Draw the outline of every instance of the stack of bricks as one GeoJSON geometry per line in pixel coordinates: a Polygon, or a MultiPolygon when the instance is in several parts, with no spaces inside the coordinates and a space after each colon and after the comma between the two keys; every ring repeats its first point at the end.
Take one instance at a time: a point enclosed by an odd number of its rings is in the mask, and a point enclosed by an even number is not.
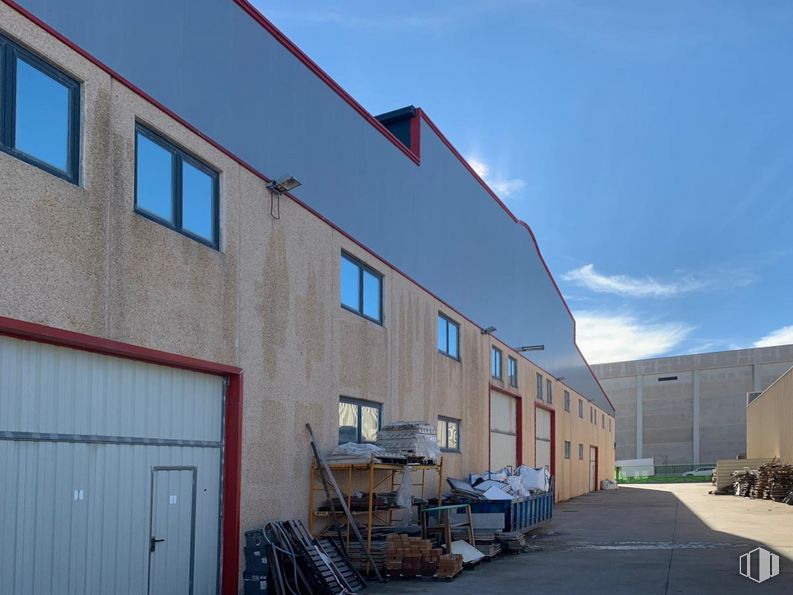
{"type": "Polygon", "coordinates": [[[440,578],[452,578],[461,572],[463,568],[463,556],[460,554],[448,554],[439,556],[436,576],[440,578]]]}
{"type": "Polygon", "coordinates": [[[413,576],[434,574],[438,566],[438,561],[442,553],[441,548],[432,548],[432,541],[416,537],[412,537],[402,534],[392,534],[387,537],[385,567],[386,574],[390,576],[413,576]]]}

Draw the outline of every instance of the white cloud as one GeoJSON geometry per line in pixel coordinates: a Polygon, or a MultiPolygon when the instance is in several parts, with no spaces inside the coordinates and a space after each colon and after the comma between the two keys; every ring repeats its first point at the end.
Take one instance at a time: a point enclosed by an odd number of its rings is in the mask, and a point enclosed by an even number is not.
{"type": "Polygon", "coordinates": [[[631,360],[663,355],[679,345],[693,329],[685,324],[677,322],[659,323],[644,321],[633,315],[592,312],[582,312],[576,315],[577,343],[590,364],[631,360]]]}
{"type": "Polygon", "coordinates": [[[519,178],[507,179],[493,178],[490,174],[490,167],[484,162],[474,157],[469,156],[466,160],[474,171],[489,185],[496,194],[503,198],[509,198],[527,186],[526,181],[519,178]]]}
{"type": "Polygon", "coordinates": [[[671,297],[704,289],[709,285],[708,281],[691,277],[669,282],[662,282],[650,277],[637,278],[626,275],[605,275],[596,271],[593,264],[587,264],[562,275],[562,279],[601,293],[609,293],[631,297],[671,297]]]}
{"type": "Polygon", "coordinates": [[[766,335],[757,341],[754,342],[754,347],[764,347],[782,345],[793,344],[793,325],[779,328],[766,335]]]}

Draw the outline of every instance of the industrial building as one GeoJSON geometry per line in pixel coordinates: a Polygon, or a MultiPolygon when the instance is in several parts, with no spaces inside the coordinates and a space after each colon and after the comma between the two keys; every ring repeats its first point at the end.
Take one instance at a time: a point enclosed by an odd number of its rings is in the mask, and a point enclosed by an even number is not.
{"type": "Polygon", "coordinates": [[[754,394],[750,396],[746,408],[747,458],[755,459],[774,458],[788,465],[793,464],[793,408],[793,367],[758,395],[754,394]]]}
{"type": "Polygon", "coordinates": [[[611,363],[597,364],[592,367],[617,410],[616,454],[617,460],[655,458],[655,465],[714,463],[720,459],[732,459],[747,452],[746,415],[747,394],[762,392],[793,364],[793,345],[786,345],[611,363]]]}
{"type": "Polygon", "coordinates": [[[309,421],[326,451],[342,440],[369,441],[383,422],[408,419],[439,423],[446,475],[457,477],[507,465],[549,466],[559,500],[597,489],[601,480],[614,478],[614,408],[575,344],[575,322],[540,253],[531,229],[510,212],[421,109],[410,107],[374,118],[245,0],[197,0],[192,2],[0,0],[0,255],[3,278],[0,294],[0,593],[238,593],[243,532],[271,519],[307,517],[310,454],[304,425],[309,421]]]}

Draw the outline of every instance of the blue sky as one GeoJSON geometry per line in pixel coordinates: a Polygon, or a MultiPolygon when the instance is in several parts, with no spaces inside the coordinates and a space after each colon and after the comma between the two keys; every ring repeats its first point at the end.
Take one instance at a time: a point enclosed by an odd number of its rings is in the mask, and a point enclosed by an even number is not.
{"type": "Polygon", "coordinates": [[[729,349],[759,345],[793,343],[793,81],[793,2],[742,2],[587,2],[571,0],[524,0],[393,3],[358,1],[256,0],[256,6],[374,115],[410,104],[422,107],[520,218],[532,225],[547,261],[578,320],[578,343],[591,362],[729,349]]]}

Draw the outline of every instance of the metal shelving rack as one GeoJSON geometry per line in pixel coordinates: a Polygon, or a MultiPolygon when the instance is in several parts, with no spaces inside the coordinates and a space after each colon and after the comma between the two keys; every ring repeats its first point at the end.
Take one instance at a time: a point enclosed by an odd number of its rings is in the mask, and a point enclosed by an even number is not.
{"type": "MultiPolygon", "coordinates": [[[[424,497],[425,487],[430,480],[427,476],[428,471],[437,473],[438,494],[442,494],[443,480],[443,458],[436,464],[417,464],[383,463],[372,458],[368,463],[336,463],[329,466],[340,488],[346,494],[348,507],[351,507],[351,495],[356,490],[355,480],[366,476],[365,488],[362,486],[356,489],[367,489],[368,497],[368,507],[364,510],[350,510],[354,517],[366,516],[366,546],[371,552],[372,530],[376,522],[379,527],[392,525],[394,511],[404,509],[394,508],[379,510],[374,508],[374,493],[385,485],[389,486],[389,491],[396,491],[401,484],[401,478],[405,465],[410,468],[413,489],[419,488],[419,497],[424,497]]],[[[308,528],[310,533],[317,536],[332,528],[332,515],[330,511],[317,511],[316,491],[324,495],[323,487],[315,461],[310,468],[309,487],[309,505],[308,528]],[[316,524],[325,520],[327,525],[318,530],[316,524]]],[[[346,529],[346,546],[350,541],[350,530],[349,525],[346,529]]]]}

